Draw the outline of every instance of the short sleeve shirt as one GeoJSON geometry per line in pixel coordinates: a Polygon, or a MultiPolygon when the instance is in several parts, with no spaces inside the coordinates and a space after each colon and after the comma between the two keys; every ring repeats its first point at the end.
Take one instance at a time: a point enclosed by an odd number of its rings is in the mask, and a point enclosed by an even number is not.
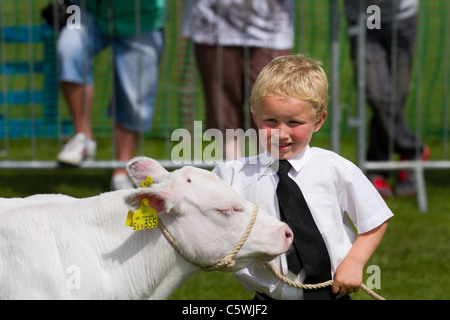
{"type": "MultiPolygon", "coordinates": [[[[312,148],[308,146],[302,154],[293,159],[288,159],[292,166],[289,175],[300,187],[313,217],[324,240],[330,257],[333,277],[337,268],[346,256],[356,238],[356,234],[348,219],[350,219],[356,229],[357,233],[365,233],[377,227],[393,216],[393,214],[372,184],[355,164],[333,152],[319,148],[312,148]]],[[[278,182],[278,177],[271,166],[274,161],[267,152],[254,157],[218,165],[213,171],[217,175],[246,199],[257,203],[262,208],[279,219],[280,215],[276,193],[276,186],[278,182]]],[[[297,299],[302,298],[302,290],[287,286],[279,280],[260,264],[254,264],[236,273],[236,277],[247,290],[260,292],[271,295],[274,299],[297,299]]],[[[283,255],[272,262],[280,271],[292,279],[302,281],[305,276],[301,273],[296,277],[287,270],[286,257],[283,255]]]]}

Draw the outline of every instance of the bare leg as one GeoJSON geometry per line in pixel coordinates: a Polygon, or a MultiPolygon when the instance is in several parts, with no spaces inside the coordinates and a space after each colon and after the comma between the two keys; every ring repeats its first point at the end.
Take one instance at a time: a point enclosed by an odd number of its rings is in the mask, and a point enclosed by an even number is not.
{"type": "MultiPolygon", "coordinates": [[[[121,126],[120,124],[116,123],[115,126],[116,148],[116,156],[118,161],[129,161],[134,155],[137,149],[139,138],[139,134],[136,132],[130,131],[121,126]]],[[[113,171],[113,175],[118,174],[127,174],[126,169],[117,169],[113,171]]]]}
{"type": "Polygon", "coordinates": [[[60,82],[60,86],[68,105],[72,118],[75,130],[75,133],[85,133],[92,140],[91,113],[92,105],[94,93],[92,86],[79,84],[70,82],[60,82]]]}

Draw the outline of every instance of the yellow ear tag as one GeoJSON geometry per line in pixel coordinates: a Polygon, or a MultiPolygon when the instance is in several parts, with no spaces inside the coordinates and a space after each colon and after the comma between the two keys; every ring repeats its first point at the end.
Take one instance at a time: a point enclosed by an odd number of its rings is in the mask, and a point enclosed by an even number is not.
{"type": "Polygon", "coordinates": [[[158,223],[157,211],[150,206],[147,198],[143,198],[141,201],[141,204],[138,210],[133,214],[130,210],[128,213],[125,225],[128,226],[133,227],[133,230],[137,230],[148,229],[157,227],[158,223]]]}
{"type": "MultiPolygon", "coordinates": [[[[148,229],[157,227],[158,218],[157,217],[157,211],[150,207],[148,199],[144,198],[141,201],[140,208],[134,213],[131,211],[128,212],[125,224],[125,226],[131,227],[135,230],[148,229]]],[[[149,176],[141,182],[140,187],[144,188],[148,188],[153,184],[153,180],[151,176],[149,176]]]]}
{"type": "Polygon", "coordinates": [[[130,227],[132,227],[133,220],[133,216],[134,214],[131,210],[129,211],[128,212],[125,224],[125,226],[130,227]]]}
{"type": "Polygon", "coordinates": [[[153,184],[153,180],[151,176],[148,176],[146,179],[141,182],[140,187],[144,188],[148,188],[149,187],[153,184]]]}

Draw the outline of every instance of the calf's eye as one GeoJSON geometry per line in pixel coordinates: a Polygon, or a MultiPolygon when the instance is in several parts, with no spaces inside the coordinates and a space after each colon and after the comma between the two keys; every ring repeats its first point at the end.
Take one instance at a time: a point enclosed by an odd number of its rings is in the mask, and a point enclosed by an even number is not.
{"type": "Polygon", "coordinates": [[[229,216],[234,213],[238,211],[237,210],[233,208],[230,209],[220,210],[217,211],[221,214],[225,216],[229,216]]]}

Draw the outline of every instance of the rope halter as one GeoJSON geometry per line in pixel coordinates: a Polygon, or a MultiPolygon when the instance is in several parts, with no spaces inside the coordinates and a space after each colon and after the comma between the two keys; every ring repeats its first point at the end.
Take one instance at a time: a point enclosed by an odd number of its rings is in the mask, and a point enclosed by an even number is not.
{"type": "MultiPolygon", "coordinates": [[[[202,270],[207,271],[213,271],[230,269],[234,267],[236,263],[234,259],[238,252],[240,250],[247,239],[254,225],[258,212],[258,205],[255,203],[253,203],[253,210],[252,215],[248,224],[244,232],[239,241],[235,246],[232,251],[223,257],[216,263],[214,265],[203,267],[205,266],[199,266],[202,270]]],[[[188,261],[193,264],[198,265],[197,263],[191,261],[184,256],[180,251],[175,240],[164,225],[160,218],[158,224],[158,226],[165,237],[168,241],[173,247],[182,257],[188,261]]]]}

